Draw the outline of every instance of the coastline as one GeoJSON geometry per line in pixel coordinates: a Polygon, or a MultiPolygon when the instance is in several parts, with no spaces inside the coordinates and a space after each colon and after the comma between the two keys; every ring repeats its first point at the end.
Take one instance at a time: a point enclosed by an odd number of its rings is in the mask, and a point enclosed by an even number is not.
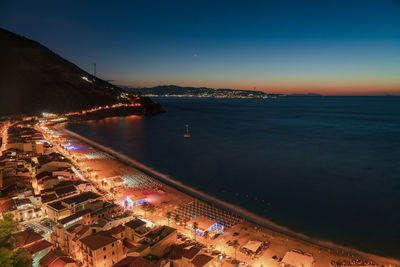
{"type": "Polygon", "coordinates": [[[225,202],[217,198],[202,192],[194,188],[188,186],[139,162],[108,147],[102,145],[67,129],[62,128],[62,131],[66,134],[72,136],[81,141],[88,144],[97,149],[111,155],[121,162],[126,164],[167,185],[183,193],[215,206],[221,209],[226,210],[235,214],[247,221],[254,224],[265,228],[279,234],[290,238],[311,247],[315,246],[320,249],[324,249],[329,250],[329,253],[333,253],[343,257],[351,255],[370,259],[376,262],[384,262],[389,266],[398,265],[400,264],[400,260],[393,258],[376,255],[360,251],[354,248],[341,246],[328,241],[320,240],[293,231],[283,226],[281,226],[267,219],[246,210],[242,208],[225,202]]]}

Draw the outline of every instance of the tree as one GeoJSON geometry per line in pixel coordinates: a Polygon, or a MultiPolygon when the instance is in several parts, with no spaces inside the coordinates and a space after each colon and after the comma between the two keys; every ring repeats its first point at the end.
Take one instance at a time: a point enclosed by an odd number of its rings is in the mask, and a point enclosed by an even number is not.
{"type": "Polygon", "coordinates": [[[169,226],[169,222],[171,217],[171,212],[168,211],[166,214],[167,222],[168,222],[168,226],[169,226]]]}
{"type": "Polygon", "coordinates": [[[195,240],[196,242],[196,238],[197,234],[196,231],[198,228],[198,223],[197,222],[193,222],[192,227],[193,231],[194,229],[194,234],[195,240]]]}
{"type": "Polygon", "coordinates": [[[155,212],[156,214],[156,209],[154,205],[152,205],[149,209],[149,210],[154,217],[155,212]]]}
{"type": "Polygon", "coordinates": [[[235,261],[236,259],[236,253],[237,249],[240,245],[241,244],[237,241],[239,240],[234,240],[232,244],[233,248],[234,246],[235,252],[235,261]]]}
{"type": "Polygon", "coordinates": [[[180,219],[178,214],[176,214],[174,218],[175,223],[178,223],[180,219]]]}
{"type": "Polygon", "coordinates": [[[144,209],[145,214],[145,218],[147,218],[147,211],[149,207],[149,204],[147,202],[143,202],[142,207],[143,211],[144,209]]]}
{"type": "Polygon", "coordinates": [[[206,242],[206,246],[208,246],[208,240],[210,236],[209,233],[209,231],[205,231],[203,235],[203,239],[204,238],[206,242]]]}
{"type": "Polygon", "coordinates": [[[29,266],[29,262],[26,251],[22,249],[15,249],[14,245],[16,241],[11,234],[14,230],[18,223],[18,222],[14,220],[12,214],[7,213],[3,215],[3,220],[0,220],[0,266],[5,267],[20,267],[29,266]]]}

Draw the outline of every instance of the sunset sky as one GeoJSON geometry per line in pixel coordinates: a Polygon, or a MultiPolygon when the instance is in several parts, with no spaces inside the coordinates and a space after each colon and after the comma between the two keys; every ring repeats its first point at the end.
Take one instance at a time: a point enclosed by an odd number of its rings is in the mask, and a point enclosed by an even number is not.
{"type": "Polygon", "coordinates": [[[274,93],[313,93],[348,95],[371,95],[400,94],[400,0],[361,0],[325,1],[319,0],[211,1],[92,1],[8,1],[2,1],[0,9],[0,27],[4,28],[37,41],[89,72],[93,73],[93,62],[97,63],[98,76],[119,85],[141,86],[145,87],[164,84],[262,90],[274,93]]]}

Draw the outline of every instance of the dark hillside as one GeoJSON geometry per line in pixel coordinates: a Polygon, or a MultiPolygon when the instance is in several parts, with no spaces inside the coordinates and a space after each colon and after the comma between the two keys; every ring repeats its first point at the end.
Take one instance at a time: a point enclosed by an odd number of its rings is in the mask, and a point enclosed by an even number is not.
{"type": "Polygon", "coordinates": [[[0,28],[0,115],[27,114],[36,114],[44,111],[60,113],[79,110],[93,107],[122,102],[127,100],[118,98],[123,90],[103,80],[94,77],[77,66],[61,57],[39,43],[0,28]]]}

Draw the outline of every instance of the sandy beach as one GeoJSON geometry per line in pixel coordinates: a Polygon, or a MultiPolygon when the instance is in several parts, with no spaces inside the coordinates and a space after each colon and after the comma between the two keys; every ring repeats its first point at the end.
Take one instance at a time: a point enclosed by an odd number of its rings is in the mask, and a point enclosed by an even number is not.
{"type": "MultiPolygon", "coordinates": [[[[187,186],[134,160],[111,149],[65,129],[58,127],[54,130],[59,131],[59,135],[63,135],[73,142],[81,143],[87,146],[82,149],[68,151],[66,156],[74,159],[76,164],[78,158],[79,163],[77,167],[84,171],[89,170],[90,174],[88,180],[101,188],[101,181],[105,178],[118,176],[128,180],[132,177],[139,177],[138,181],[150,181],[147,189],[146,185],[139,191],[146,195],[150,203],[155,204],[156,212],[146,214],[141,210],[137,211],[159,224],[169,224],[179,230],[183,234],[193,238],[193,232],[176,223],[173,219],[167,220],[166,214],[195,201],[205,202],[217,208],[236,215],[239,222],[230,228],[226,230],[224,234],[214,239],[205,240],[204,238],[198,238],[199,241],[234,258],[235,251],[232,246],[228,246],[227,242],[237,240],[242,246],[251,240],[256,240],[269,243],[268,249],[264,250],[260,257],[255,258],[237,250],[237,259],[252,266],[281,266],[277,259],[283,258],[286,252],[294,249],[311,254],[314,258],[317,266],[330,266],[331,261],[342,261],[355,262],[355,259],[361,260],[364,264],[356,264],[352,266],[365,266],[367,262],[382,266],[400,266],[400,260],[382,257],[340,246],[324,241],[317,240],[307,236],[293,232],[268,220],[241,208],[222,201],[214,197],[187,186]]],[[[134,193],[139,190],[132,189],[121,192],[119,198],[123,199],[126,195],[134,193]]],[[[227,261],[220,261],[224,265],[229,266],[227,261]]]]}

